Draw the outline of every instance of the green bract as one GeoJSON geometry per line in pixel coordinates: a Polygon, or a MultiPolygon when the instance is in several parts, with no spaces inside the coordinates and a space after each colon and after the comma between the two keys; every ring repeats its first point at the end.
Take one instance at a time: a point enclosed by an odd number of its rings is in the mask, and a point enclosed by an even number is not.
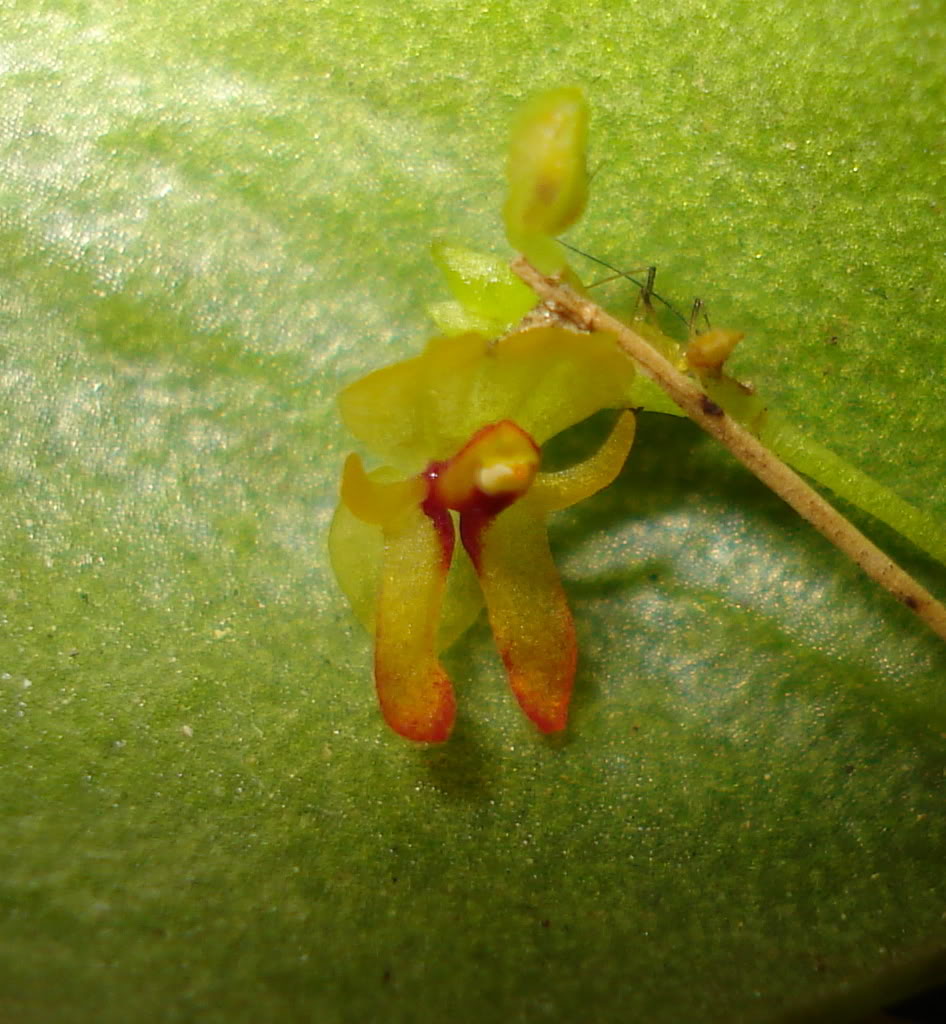
{"type": "Polygon", "coordinates": [[[447,334],[478,332],[493,336],[503,333],[536,305],[536,297],[510,270],[506,261],[465,247],[440,241],[432,245],[433,260],[441,270],[454,297],[454,301],[431,304],[427,310],[440,330],[447,334]]]}

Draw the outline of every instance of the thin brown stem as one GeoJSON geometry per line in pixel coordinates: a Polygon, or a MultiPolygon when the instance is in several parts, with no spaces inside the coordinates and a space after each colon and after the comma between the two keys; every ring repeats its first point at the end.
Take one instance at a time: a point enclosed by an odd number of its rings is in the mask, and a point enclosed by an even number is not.
{"type": "Polygon", "coordinates": [[[540,274],[523,256],[512,262],[512,270],[557,313],[583,329],[601,331],[613,335],[619,347],[632,358],[643,373],[656,382],[687,415],[727,447],[735,457],[862,569],[869,576],[910,609],[942,638],[946,641],[946,608],[866,537],[805,481],[706,395],[694,380],[678,370],[635,331],[566,285],[540,274]]]}

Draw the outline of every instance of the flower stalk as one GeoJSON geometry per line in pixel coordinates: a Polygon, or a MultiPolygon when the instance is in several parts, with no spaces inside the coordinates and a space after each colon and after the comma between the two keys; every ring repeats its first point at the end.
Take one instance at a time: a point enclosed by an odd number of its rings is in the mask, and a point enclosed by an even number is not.
{"type": "Polygon", "coordinates": [[[618,347],[630,357],[641,372],[652,380],[695,422],[729,449],[736,458],[875,581],[914,613],[939,636],[946,641],[946,607],[863,534],[820,494],[707,395],[694,380],[678,370],[641,335],[566,284],[540,273],[524,256],[512,261],[511,270],[526,284],[559,316],[586,330],[607,333],[613,336],[618,347]]]}

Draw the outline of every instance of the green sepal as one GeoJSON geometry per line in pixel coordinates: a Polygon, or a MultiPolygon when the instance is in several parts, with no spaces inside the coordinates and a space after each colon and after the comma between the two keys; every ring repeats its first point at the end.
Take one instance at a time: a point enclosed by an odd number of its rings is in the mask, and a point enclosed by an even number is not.
{"type": "Polygon", "coordinates": [[[505,419],[513,420],[539,444],[602,408],[627,406],[635,373],[633,365],[607,334],[580,334],[563,327],[551,326],[519,331],[494,342],[479,334],[433,338],[422,355],[378,370],[347,387],[339,397],[342,416],[349,430],[384,461],[408,472],[419,472],[430,460],[450,457],[482,426],[505,419]]]}
{"type": "Polygon", "coordinates": [[[517,323],[538,303],[534,293],[512,273],[504,260],[462,246],[438,240],[432,244],[432,254],[434,261],[443,274],[454,297],[469,317],[467,330],[475,329],[492,336],[498,335],[517,323]]]}

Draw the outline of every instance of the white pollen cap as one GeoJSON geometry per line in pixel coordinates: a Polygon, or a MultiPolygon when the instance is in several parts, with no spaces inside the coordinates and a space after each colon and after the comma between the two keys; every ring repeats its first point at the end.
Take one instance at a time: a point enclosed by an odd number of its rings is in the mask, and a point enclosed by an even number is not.
{"type": "Polygon", "coordinates": [[[481,492],[488,495],[495,495],[524,490],[530,481],[530,466],[523,462],[513,464],[500,462],[481,466],[476,470],[476,485],[481,492]]]}

